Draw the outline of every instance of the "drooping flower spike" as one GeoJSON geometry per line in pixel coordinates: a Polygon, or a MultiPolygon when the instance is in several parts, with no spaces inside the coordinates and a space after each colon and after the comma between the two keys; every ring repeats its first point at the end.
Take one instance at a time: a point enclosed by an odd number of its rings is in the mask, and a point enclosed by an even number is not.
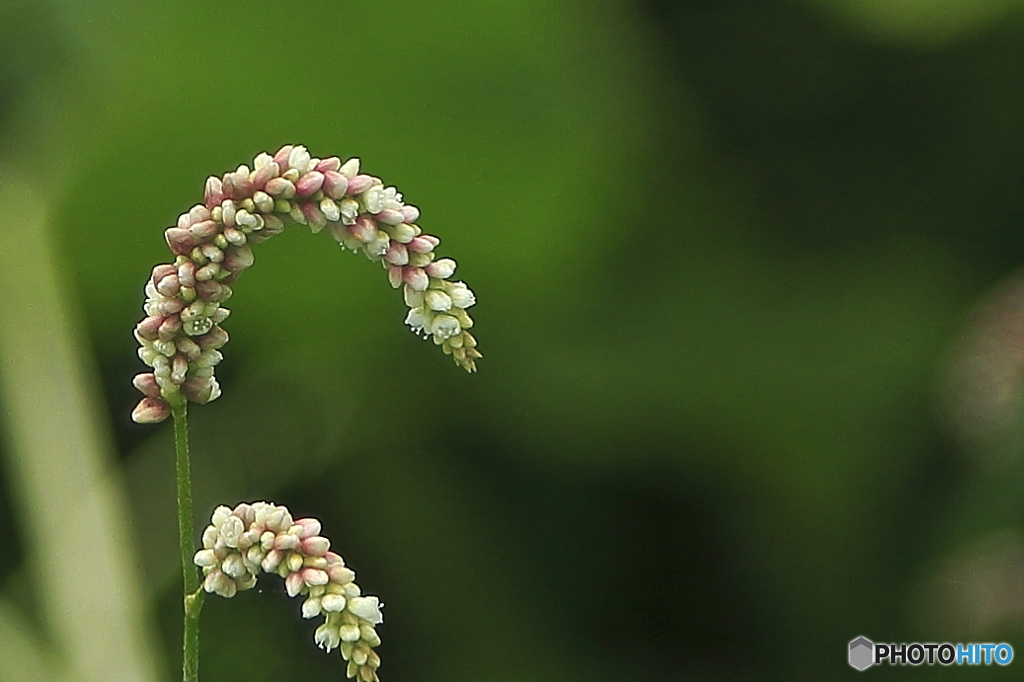
{"type": "Polygon", "coordinates": [[[217,508],[202,536],[203,548],[196,553],[193,562],[203,570],[205,591],[229,598],[256,585],[258,572],[273,573],[284,578],[286,591],[291,596],[307,596],[302,606],[303,618],[325,617],[325,622],[316,629],[314,639],[319,646],[328,651],[338,647],[347,663],[347,676],[361,682],[376,682],[380,658],[372,649],[381,643],[374,626],[384,622],[378,597],[363,595],[354,581],[355,575],[338,554],[331,552],[329,540],[321,535],[321,523],[315,519],[307,518],[294,520],[286,507],[264,502],[241,503],[233,509],[223,506],[217,508]]]}
{"type": "Polygon", "coordinates": [[[409,311],[405,321],[418,333],[431,338],[464,369],[475,372],[475,360],[480,358],[467,309],[475,303],[474,293],[461,281],[450,281],[456,269],[455,260],[434,257],[440,239],[422,232],[416,224],[420,210],[402,202],[402,195],[375,177],[359,173],[359,159],[312,158],[303,146],[285,145],[273,155],[262,153],[254,159],[253,169],[243,165],[219,178],[210,176],[206,183],[204,202],[179,217],[177,225],[165,231],[166,242],[175,256],[175,262],[156,266],[146,286],[145,318],[136,325],[135,335],[140,344],[139,356],[154,371],[137,375],[133,384],[145,395],[131,415],[137,423],[156,423],[170,416],[170,400],[182,397],[202,405],[221,395],[213,370],[223,357],[219,350],[229,339],[221,325],[230,312],[222,304],[233,294],[230,285],[254,262],[250,246],[283,231],[287,224],[307,224],[315,234],[325,228],[344,247],[383,264],[393,288],[402,288],[409,311]]]}

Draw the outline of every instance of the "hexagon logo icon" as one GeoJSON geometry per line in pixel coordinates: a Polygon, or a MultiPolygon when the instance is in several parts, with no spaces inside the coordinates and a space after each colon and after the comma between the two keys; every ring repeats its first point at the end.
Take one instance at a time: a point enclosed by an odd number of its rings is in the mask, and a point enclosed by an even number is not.
{"type": "Polygon", "coordinates": [[[863,636],[861,636],[849,642],[849,650],[848,659],[849,665],[858,670],[862,671],[873,665],[873,655],[874,643],[863,636]]]}

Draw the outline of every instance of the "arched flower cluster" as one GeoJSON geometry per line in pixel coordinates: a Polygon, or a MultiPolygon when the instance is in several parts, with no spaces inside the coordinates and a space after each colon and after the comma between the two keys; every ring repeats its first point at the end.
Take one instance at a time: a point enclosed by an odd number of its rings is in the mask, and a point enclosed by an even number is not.
{"type": "Polygon", "coordinates": [[[256,585],[258,572],[273,573],[283,577],[288,596],[306,595],[302,608],[302,617],[311,618],[322,615],[326,621],[315,630],[315,642],[327,651],[338,647],[347,663],[347,676],[361,682],[376,682],[380,660],[373,648],[381,643],[374,627],[383,622],[382,605],[376,596],[364,596],[354,581],[355,575],[338,554],[330,551],[330,540],[320,535],[322,525],[316,519],[306,518],[294,520],[286,507],[264,502],[240,503],[233,509],[223,506],[217,508],[202,536],[203,548],[195,554],[194,563],[202,568],[205,578],[203,584],[205,591],[229,598],[256,585]]]}
{"type": "Polygon", "coordinates": [[[213,370],[223,357],[219,350],[229,339],[221,325],[230,312],[222,305],[232,294],[230,286],[253,261],[251,245],[281,232],[289,223],[307,224],[315,234],[325,228],[342,247],[363,253],[371,260],[382,262],[393,288],[403,288],[409,312],[405,321],[417,332],[431,338],[465,370],[472,372],[479,357],[467,309],[475,303],[475,294],[461,281],[452,281],[456,261],[435,256],[440,240],[417,227],[419,209],[403,203],[401,194],[375,177],[359,173],[359,159],[312,158],[303,146],[284,146],[273,155],[263,153],[256,157],[252,169],[242,164],[235,171],[207,179],[204,202],[179,217],[177,225],[165,231],[166,242],[175,256],[175,262],[156,266],[146,286],[145,318],[135,327],[140,357],[153,371],[135,376],[134,385],[145,395],[133,412],[135,422],[159,423],[170,415],[170,401],[180,396],[202,405],[221,395],[213,370]]]}

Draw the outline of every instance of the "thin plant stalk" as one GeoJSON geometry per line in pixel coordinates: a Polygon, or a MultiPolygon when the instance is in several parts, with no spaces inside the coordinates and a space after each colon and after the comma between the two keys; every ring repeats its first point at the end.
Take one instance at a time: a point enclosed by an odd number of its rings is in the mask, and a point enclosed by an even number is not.
{"type": "Polygon", "coordinates": [[[200,589],[198,574],[192,560],[195,550],[193,539],[194,533],[187,414],[187,401],[181,396],[171,402],[171,409],[174,425],[174,434],[176,457],[177,496],[179,541],[183,576],[184,604],[183,642],[183,682],[198,682],[199,628],[199,620],[204,594],[200,589]]]}

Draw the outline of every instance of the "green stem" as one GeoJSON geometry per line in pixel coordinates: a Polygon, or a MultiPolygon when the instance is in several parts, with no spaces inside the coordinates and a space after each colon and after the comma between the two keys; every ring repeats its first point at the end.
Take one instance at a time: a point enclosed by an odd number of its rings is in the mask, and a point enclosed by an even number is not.
{"type": "Polygon", "coordinates": [[[174,425],[177,489],[179,541],[183,576],[184,601],[183,650],[183,682],[198,682],[199,628],[199,616],[205,595],[200,589],[197,570],[192,561],[195,551],[193,538],[194,534],[187,418],[187,401],[183,396],[170,401],[174,425]]]}

